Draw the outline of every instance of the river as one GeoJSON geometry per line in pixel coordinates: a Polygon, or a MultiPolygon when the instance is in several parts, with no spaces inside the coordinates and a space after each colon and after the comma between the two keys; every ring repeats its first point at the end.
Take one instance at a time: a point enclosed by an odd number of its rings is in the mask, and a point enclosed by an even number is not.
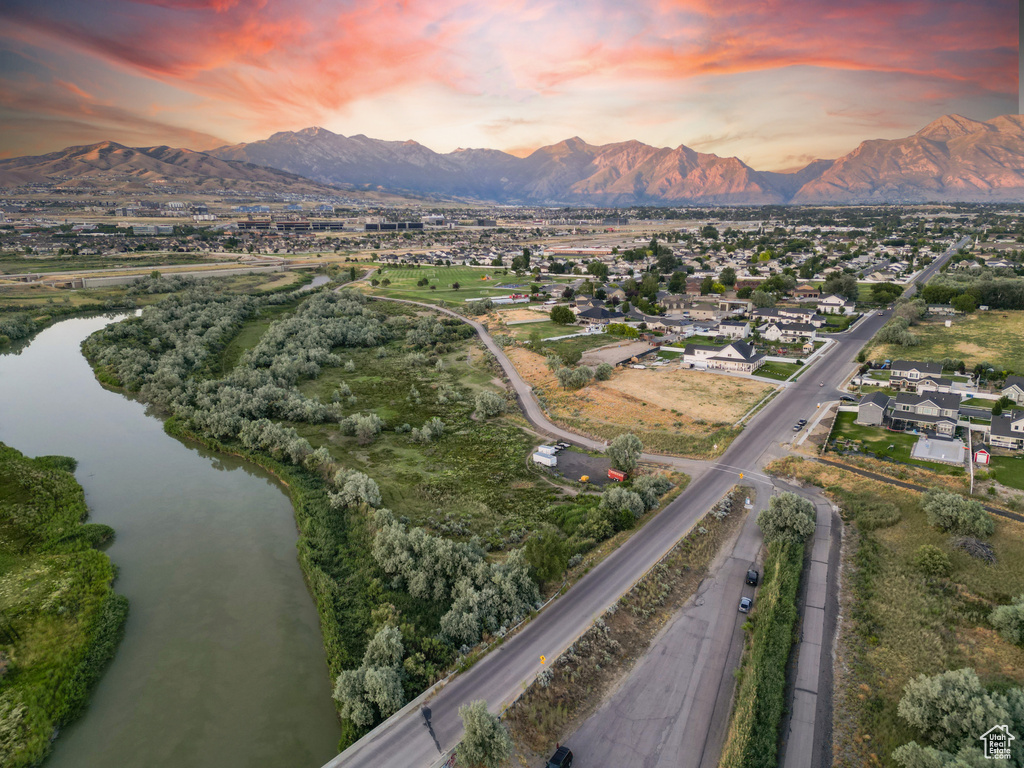
{"type": "Polygon", "coordinates": [[[0,355],[0,440],[29,455],[58,454],[75,456],[93,521],[113,526],[117,537],[107,551],[121,572],[115,586],[132,604],[124,639],[82,717],[60,734],[45,768],[225,768],[317,768],[334,755],[341,731],[335,715],[317,615],[297,561],[293,510],[280,485],[259,467],[170,438],[144,405],[99,386],[80,351],[80,341],[112,320],[96,317],[66,320],[48,328],[18,354],[0,355]]]}

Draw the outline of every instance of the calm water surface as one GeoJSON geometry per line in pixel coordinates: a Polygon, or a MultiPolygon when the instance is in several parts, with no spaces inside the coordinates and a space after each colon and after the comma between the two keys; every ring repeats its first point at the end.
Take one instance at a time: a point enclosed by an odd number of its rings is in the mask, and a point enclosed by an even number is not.
{"type": "Polygon", "coordinates": [[[239,460],[187,445],[163,433],[161,420],[147,414],[145,406],[99,386],[79,349],[82,339],[111,322],[109,317],[66,320],[46,330],[18,354],[0,355],[0,440],[29,455],[62,454],[78,459],[77,478],[84,488],[93,521],[113,526],[118,536],[107,552],[121,571],[115,588],[130,600],[131,610],[123,642],[92,697],[87,713],[60,735],[45,768],[193,768],[218,767],[317,768],[334,755],[340,732],[335,716],[317,616],[297,561],[293,509],[279,485],[266,472],[239,460]]]}

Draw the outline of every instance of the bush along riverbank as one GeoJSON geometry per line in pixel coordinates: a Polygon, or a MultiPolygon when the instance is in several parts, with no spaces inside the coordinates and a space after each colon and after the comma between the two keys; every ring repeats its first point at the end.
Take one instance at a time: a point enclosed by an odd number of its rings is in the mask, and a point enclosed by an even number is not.
{"type": "Polygon", "coordinates": [[[45,757],[58,730],[78,716],[85,707],[89,693],[116,651],[128,612],[127,600],[112,591],[116,570],[107,555],[94,548],[112,537],[114,531],[108,526],[86,523],[87,511],[83,490],[74,478],[75,460],[65,457],[29,458],[0,442],[0,764],[12,768],[36,765],[45,757]]]}
{"type": "Polygon", "coordinates": [[[579,566],[586,553],[649,513],[672,486],[667,478],[648,476],[598,495],[565,495],[526,461],[533,442],[503,416],[510,404],[481,358],[470,326],[400,305],[383,307],[352,291],[262,297],[221,295],[196,286],[169,297],[140,314],[95,333],[82,346],[100,381],[135,392],[167,414],[166,431],[246,458],[272,471],[290,490],[299,532],[299,558],[317,606],[343,730],[342,749],[440,678],[479,643],[498,638],[540,604],[538,581],[558,582],[566,568],[579,566]]]}

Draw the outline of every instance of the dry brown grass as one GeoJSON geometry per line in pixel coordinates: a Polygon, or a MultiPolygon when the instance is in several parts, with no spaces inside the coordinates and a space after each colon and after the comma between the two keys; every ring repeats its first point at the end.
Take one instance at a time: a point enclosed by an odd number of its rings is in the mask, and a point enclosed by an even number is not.
{"type": "Polygon", "coordinates": [[[920,339],[919,346],[906,348],[895,345],[875,344],[869,348],[869,356],[875,359],[941,360],[946,357],[962,359],[969,368],[984,361],[1000,368],[1020,370],[1024,367],[1024,347],[1018,342],[1024,335],[1024,311],[992,310],[952,319],[951,328],[945,328],[945,318],[931,319],[914,326],[912,330],[920,339]]]}
{"type": "Polygon", "coordinates": [[[563,391],[547,367],[543,356],[518,347],[509,351],[509,356],[522,377],[531,385],[542,390],[553,413],[566,415],[576,419],[627,427],[639,424],[652,429],[684,428],[696,421],[714,424],[733,424],[774,388],[771,384],[734,377],[677,369],[650,370],[617,369],[608,381],[595,382],[578,391],[563,391]]]}

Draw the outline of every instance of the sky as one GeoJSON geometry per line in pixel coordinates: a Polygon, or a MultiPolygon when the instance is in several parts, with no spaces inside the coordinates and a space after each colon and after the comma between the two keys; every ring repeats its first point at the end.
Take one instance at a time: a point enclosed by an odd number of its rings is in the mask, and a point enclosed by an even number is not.
{"type": "Polygon", "coordinates": [[[0,4],[0,158],[36,154],[110,139],[131,146],[169,145],[203,150],[312,126],[388,140],[415,140],[440,153],[463,147],[488,147],[520,154],[577,135],[593,145],[629,140],[737,157],[759,170],[787,170],[847,153],[865,139],[905,137],[942,115],[956,113],[982,120],[1018,111],[1018,6],[1007,0],[587,0],[399,0],[393,3],[316,0],[4,0],[0,4]]]}

